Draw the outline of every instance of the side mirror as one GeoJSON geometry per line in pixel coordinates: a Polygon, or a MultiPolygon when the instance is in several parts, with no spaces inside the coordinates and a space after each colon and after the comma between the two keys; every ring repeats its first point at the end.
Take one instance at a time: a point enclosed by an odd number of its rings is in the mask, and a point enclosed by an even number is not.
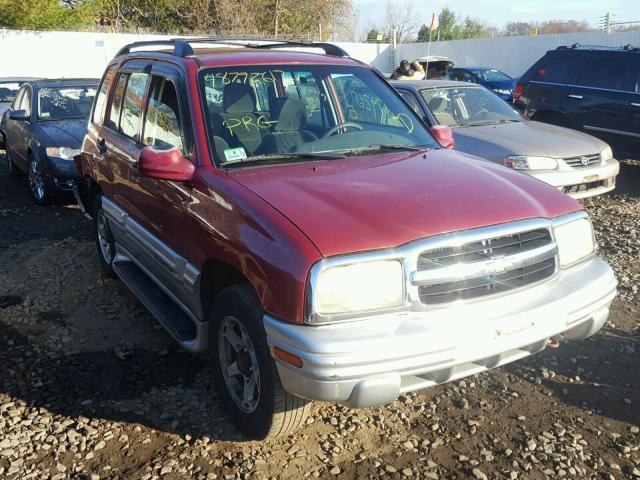
{"type": "Polygon", "coordinates": [[[195,166],[191,161],[184,157],[182,153],[177,147],[169,150],[157,150],[151,147],[145,147],[140,154],[137,167],[140,175],[151,178],[182,182],[190,180],[195,172],[195,166]]]}
{"type": "Polygon", "coordinates": [[[446,125],[436,125],[431,127],[431,131],[440,144],[443,148],[452,149],[454,146],[454,138],[452,128],[446,125]]]}
{"type": "Polygon", "coordinates": [[[29,116],[25,110],[14,110],[9,112],[9,117],[11,120],[22,121],[29,121],[29,116]]]}

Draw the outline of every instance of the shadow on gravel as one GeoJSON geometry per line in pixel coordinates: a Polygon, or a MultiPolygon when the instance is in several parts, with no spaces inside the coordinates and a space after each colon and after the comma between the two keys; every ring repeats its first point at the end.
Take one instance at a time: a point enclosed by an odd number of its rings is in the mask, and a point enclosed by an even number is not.
{"type": "Polygon", "coordinates": [[[222,413],[211,384],[201,386],[197,396],[206,397],[204,406],[192,405],[189,396],[196,376],[206,367],[205,359],[174,347],[164,354],[136,348],[123,352],[105,351],[70,354],[42,352],[15,329],[0,322],[0,392],[21,400],[31,407],[48,409],[51,413],[73,418],[80,416],[120,422],[137,423],[164,432],[190,436],[197,438],[205,435],[212,439],[235,441],[243,439],[222,413]],[[213,411],[216,415],[208,417],[213,411]]]}
{"type": "Polygon", "coordinates": [[[620,161],[620,173],[616,180],[616,187],[612,194],[622,194],[636,197],[640,197],[640,161],[635,161],[631,162],[627,161],[620,161]]]}
{"type": "Polygon", "coordinates": [[[521,364],[516,363],[506,367],[508,371],[525,379],[531,375],[531,371],[522,366],[534,367],[538,378],[542,366],[562,376],[542,380],[543,385],[552,391],[556,399],[566,404],[585,410],[590,410],[612,419],[633,424],[640,424],[640,390],[636,384],[637,366],[637,354],[634,347],[638,342],[638,336],[620,329],[605,327],[601,332],[582,342],[563,342],[557,351],[548,350],[526,360],[521,364]],[[557,364],[551,366],[547,360],[549,356],[556,356],[557,364]]]}

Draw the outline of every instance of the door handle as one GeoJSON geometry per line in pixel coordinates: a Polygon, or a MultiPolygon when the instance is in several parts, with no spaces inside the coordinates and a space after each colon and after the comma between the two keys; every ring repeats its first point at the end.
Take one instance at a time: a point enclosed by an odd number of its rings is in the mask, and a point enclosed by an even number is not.
{"type": "Polygon", "coordinates": [[[569,94],[568,97],[574,99],[579,99],[579,100],[583,99],[583,96],[581,95],[573,94],[569,94]]]}
{"type": "Polygon", "coordinates": [[[107,151],[107,147],[106,142],[104,138],[98,138],[96,144],[98,150],[101,155],[104,155],[107,151]]]}
{"type": "Polygon", "coordinates": [[[640,103],[636,102],[631,102],[629,105],[632,107],[640,108],[640,103]]]}

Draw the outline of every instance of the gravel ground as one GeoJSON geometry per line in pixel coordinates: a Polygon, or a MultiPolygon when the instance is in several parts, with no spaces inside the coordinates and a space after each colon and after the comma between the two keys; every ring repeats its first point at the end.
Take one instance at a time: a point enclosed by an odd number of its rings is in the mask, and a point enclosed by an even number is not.
{"type": "Polygon", "coordinates": [[[383,408],[352,410],[328,404],[317,404],[307,426],[291,437],[265,443],[245,442],[230,423],[218,402],[204,358],[182,352],[119,282],[100,276],[89,223],[74,206],[36,207],[30,202],[23,179],[15,180],[0,172],[0,479],[226,479],[295,478],[535,479],[554,478],[593,479],[640,479],[640,326],[640,162],[625,162],[616,193],[584,202],[593,217],[602,254],[614,267],[621,282],[620,294],[613,305],[609,323],[594,337],[467,379],[406,396],[383,408]]]}

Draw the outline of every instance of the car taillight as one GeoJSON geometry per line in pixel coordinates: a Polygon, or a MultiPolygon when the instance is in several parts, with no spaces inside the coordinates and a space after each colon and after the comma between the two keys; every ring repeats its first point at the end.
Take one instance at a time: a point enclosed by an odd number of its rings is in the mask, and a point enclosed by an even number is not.
{"type": "Polygon", "coordinates": [[[524,90],[524,85],[522,84],[516,84],[514,92],[514,96],[513,100],[515,104],[518,101],[524,90]]]}

